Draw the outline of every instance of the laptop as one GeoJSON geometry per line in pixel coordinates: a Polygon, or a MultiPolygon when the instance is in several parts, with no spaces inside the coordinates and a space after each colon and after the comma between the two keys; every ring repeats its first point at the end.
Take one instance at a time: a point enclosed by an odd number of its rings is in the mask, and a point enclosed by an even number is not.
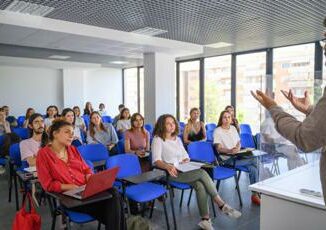
{"type": "Polygon", "coordinates": [[[89,179],[86,185],[81,186],[75,189],[64,192],[63,194],[69,196],[82,200],[97,194],[106,190],[112,187],[117,175],[118,171],[119,171],[119,167],[116,167],[109,169],[92,175],[89,179]]]}

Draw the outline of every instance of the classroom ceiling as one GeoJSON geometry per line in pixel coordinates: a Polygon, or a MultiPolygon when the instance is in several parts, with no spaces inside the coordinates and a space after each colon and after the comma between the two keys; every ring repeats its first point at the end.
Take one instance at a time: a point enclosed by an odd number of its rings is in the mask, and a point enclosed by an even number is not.
{"type": "MultiPolygon", "coordinates": [[[[205,48],[202,56],[220,55],[228,53],[248,51],[272,47],[277,47],[312,42],[321,40],[323,28],[322,22],[326,14],[326,0],[186,0],[85,0],[71,0],[67,1],[55,0],[30,0],[25,2],[35,3],[55,8],[54,10],[44,17],[128,32],[147,27],[168,31],[155,37],[205,45],[224,42],[233,44],[231,46],[222,48],[205,48]]],[[[0,0],[0,10],[4,10],[13,0],[0,0]]]]}

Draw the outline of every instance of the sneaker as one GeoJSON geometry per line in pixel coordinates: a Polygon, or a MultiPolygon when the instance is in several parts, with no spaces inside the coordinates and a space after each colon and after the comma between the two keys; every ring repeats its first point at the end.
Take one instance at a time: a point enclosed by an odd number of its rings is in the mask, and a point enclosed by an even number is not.
{"type": "Polygon", "coordinates": [[[229,216],[230,217],[235,218],[239,218],[242,214],[241,212],[231,207],[227,204],[224,204],[224,205],[221,211],[223,211],[221,212],[229,216]]]}
{"type": "Polygon", "coordinates": [[[260,206],[261,201],[259,196],[256,194],[255,194],[251,196],[251,199],[252,203],[256,204],[256,205],[260,206]]]}
{"type": "Polygon", "coordinates": [[[0,167],[0,175],[4,174],[6,172],[5,167],[1,166],[0,167]]]}
{"type": "Polygon", "coordinates": [[[198,225],[201,229],[208,230],[214,230],[214,228],[213,228],[211,220],[203,220],[199,222],[198,225]]]}

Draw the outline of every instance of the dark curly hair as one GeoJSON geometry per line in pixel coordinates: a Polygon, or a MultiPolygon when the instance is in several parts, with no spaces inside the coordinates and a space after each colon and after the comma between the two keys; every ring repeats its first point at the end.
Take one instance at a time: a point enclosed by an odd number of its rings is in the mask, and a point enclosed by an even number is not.
{"type": "Polygon", "coordinates": [[[172,136],[177,136],[179,133],[179,127],[178,123],[176,119],[173,115],[169,114],[162,114],[158,119],[155,125],[154,131],[154,135],[159,137],[163,139],[165,142],[165,138],[166,132],[165,123],[167,118],[172,118],[174,120],[175,124],[175,130],[172,134],[172,136]]]}

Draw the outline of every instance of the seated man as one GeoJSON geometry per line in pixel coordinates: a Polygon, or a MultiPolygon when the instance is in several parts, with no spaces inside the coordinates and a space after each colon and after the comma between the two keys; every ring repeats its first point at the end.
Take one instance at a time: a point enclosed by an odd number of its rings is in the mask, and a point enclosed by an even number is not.
{"type": "Polygon", "coordinates": [[[28,162],[29,166],[35,166],[36,164],[36,156],[40,148],[41,144],[42,136],[46,135],[45,130],[45,126],[43,118],[41,114],[35,113],[29,118],[28,128],[30,132],[31,136],[29,139],[24,140],[20,142],[21,160],[25,160],[28,162]]]}
{"type": "Polygon", "coordinates": [[[289,170],[296,168],[305,164],[305,162],[300,156],[298,153],[298,150],[296,146],[295,146],[289,141],[284,138],[276,131],[274,122],[272,118],[268,112],[266,119],[263,122],[261,126],[261,149],[266,152],[273,154],[274,153],[281,153],[285,155],[287,159],[287,165],[289,170]]]}

